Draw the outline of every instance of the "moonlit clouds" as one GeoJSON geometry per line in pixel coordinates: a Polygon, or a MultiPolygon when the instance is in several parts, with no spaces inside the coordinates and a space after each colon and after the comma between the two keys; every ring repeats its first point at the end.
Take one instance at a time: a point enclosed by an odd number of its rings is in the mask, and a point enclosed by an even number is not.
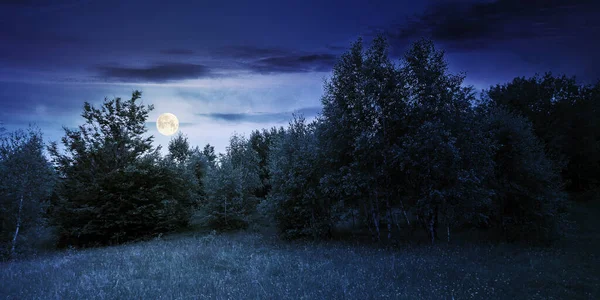
{"type": "MultiPolygon", "coordinates": [[[[477,90],[521,76],[549,71],[591,79],[599,78],[600,66],[598,37],[600,28],[600,2],[592,0],[517,1],[513,0],[407,1],[300,1],[284,2],[262,1],[232,1],[228,2],[178,1],[167,5],[159,0],[101,1],[61,0],[57,2],[32,0],[0,2],[0,119],[9,129],[22,127],[31,122],[38,123],[49,140],[59,140],[62,135],[61,126],[73,127],[82,122],[80,115],[84,100],[97,105],[106,97],[129,99],[133,90],[141,90],[143,103],[156,105],[148,121],[153,123],[160,112],[173,112],[180,118],[182,130],[195,145],[214,144],[217,151],[223,151],[232,132],[248,133],[252,130],[287,124],[286,119],[295,111],[303,112],[311,119],[318,111],[323,90],[323,80],[331,75],[331,68],[339,57],[361,35],[367,47],[374,32],[387,34],[390,39],[392,57],[397,59],[411,42],[423,35],[433,37],[440,49],[447,50],[451,72],[467,72],[466,83],[474,85],[477,90]]],[[[169,142],[149,126],[150,133],[156,135],[156,145],[169,142]]]]}
{"type": "MultiPolygon", "coordinates": [[[[294,112],[302,113],[309,119],[314,118],[318,112],[323,86],[323,78],[328,74],[288,74],[283,76],[250,75],[245,77],[190,81],[186,83],[141,85],[142,99],[146,104],[152,104],[156,107],[149,115],[149,122],[154,121],[162,112],[170,112],[176,115],[181,123],[180,131],[188,137],[191,144],[202,147],[207,143],[214,145],[217,152],[224,152],[232,133],[249,135],[252,130],[272,127],[287,126],[294,112]],[[218,118],[219,115],[234,115],[238,118],[218,118]]],[[[159,135],[155,127],[149,125],[149,134],[155,135],[155,145],[162,145],[164,151],[171,138],[159,135]]],[[[133,84],[129,89],[137,87],[133,84]]]]}
{"type": "Polygon", "coordinates": [[[43,129],[47,141],[59,141],[63,134],[62,126],[73,128],[82,123],[81,110],[85,101],[99,106],[105,98],[111,99],[117,97],[128,100],[135,89],[142,91],[141,103],[154,105],[155,109],[150,112],[147,125],[148,133],[155,136],[155,146],[162,145],[164,152],[171,137],[159,135],[154,122],[162,112],[170,112],[176,115],[180,122],[180,131],[189,137],[190,143],[201,147],[208,143],[215,146],[215,151],[224,152],[230,137],[234,132],[247,135],[253,130],[278,126],[287,126],[293,112],[304,113],[309,119],[314,117],[318,111],[323,87],[323,79],[329,75],[325,73],[268,75],[247,74],[232,77],[192,80],[164,83],[125,83],[117,84],[87,83],[0,83],[5,95],[21,101],[6,103],[0,111],[0,118],[6,123],[9,130],[26,127],[30,123],[34,123],[43,129]],[[218,118],[224,115],[234,115],[238,118],[218,118]]]}

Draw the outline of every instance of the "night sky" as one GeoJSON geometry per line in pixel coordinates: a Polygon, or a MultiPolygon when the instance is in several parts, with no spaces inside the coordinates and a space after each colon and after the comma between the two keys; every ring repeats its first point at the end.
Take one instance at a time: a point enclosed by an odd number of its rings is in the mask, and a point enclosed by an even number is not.
{"type": "Polygon", "coordinates": [[[328,77],[337,58],[361,35],[367,43],[379,32],[389,37],[392,56],[399,57],[411,42],[422,36],[431,38],[445,51],[452,72],[466,71],[467,81],[479,90],[492,84],[506,82],[517,76],[527,76],[548,71],[575,76],[583,83],[600,79],[600,0],[585,0],[413,1],[354,1],[287,0],[283,1],[237,1],[73,0],[1,0],[0,5],[0,120],[8,130],[25,127],[33,121],[43,130],[46,140],[55,141],[63,135],[62,126],[73,127],[82,123],[81,113],[84,100],[98,105],[105,98],[121,97],[127,100],[135,89],[142,90],[144,103],[156,105],[147,124],[157,143],[165,145],[169,138],[160,135],[153,123],[161,112],[175,113],[182,124],[180,128],[189,138],[192,145],[213,144],[220,153],[233,132],[249,134],[251,130],[286,124],[294,111],[302,113],[310,119],[319,112],[324,79],[328,77]]]}

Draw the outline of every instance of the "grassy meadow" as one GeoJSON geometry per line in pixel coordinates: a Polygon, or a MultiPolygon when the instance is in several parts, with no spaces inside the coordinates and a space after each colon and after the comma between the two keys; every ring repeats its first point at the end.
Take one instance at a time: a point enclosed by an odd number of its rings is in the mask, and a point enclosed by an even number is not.
{"type": "Polygon", "coordinates": [[[596,250],[600,244],[600,210],[597,204],[578,204],[574,208],[575,231],[554,247],[531,247],[516,245],[455,242],[450,244],[441,242],[434,246],[423,243],[406,243],[392,247],[351,243],[342,240],[316,243],[308,242],[286,242],[279,240],[272,234],[256,232],[219,233],[211,232],[186,232],[150,241],[111,247],[80,250],[67,250],[0,264],[0,297],[7,299],[597,299],[600,295],[600,259],[596,250]]]}

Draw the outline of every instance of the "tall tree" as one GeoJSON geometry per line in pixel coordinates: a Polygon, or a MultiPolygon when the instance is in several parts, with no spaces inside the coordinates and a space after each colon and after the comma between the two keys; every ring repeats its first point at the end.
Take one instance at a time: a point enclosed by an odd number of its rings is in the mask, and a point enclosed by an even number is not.
{"type": "Polygon", "coordinates": [[[484,126],[493,136],[495,147],[495,152],[494,156],[495,166],[494,176],[491,182],[494,193],[491,215],[493,225],[502,229],[508,240],[524,239],[531,241],[550,240],[559,236],[564,228],[564,224],[566,209],[566,196],[563,191],[558,166],[551,160],[546,157],[542,140],[536,136],[529,120],[524,117],[516,115],[501,107],[489,107],[483,115],[485,122],[484,126]]]}
{"type": "Polygon", "coordinates": [[[214,147],[207,143],[203,149],[202,153],[207,160],[210,165],[215,165],[217,161],[217,155],[215,154],[214,147]]]}
{"type": "Polygon", "coordinates": [[[532,123],[535,134],[543,141],[546,154],[561,166],[563,180],[570,191],[583,191],[597,186],[600,173],[600,123],[597,118],[600,110],[599,85],[593,86],[579,85],[574,77],[555,76],[548,72],[542,76],[537,75],[529,78],[519,77],[506,84],[493,86],[485,94],[484,102],[497,106],[502,106],[529,119],[532,123]]]}
{"type": "Polygon", "coordinates": [[[19,129],[0,138],[0,226],[1,242],[6,246],[3,252],[12,258],[18,253],[18,247],[23,235],[45,225],[45,218],[44,213],[51,194],[54,182],[54,174],[50,165],[43,153],[44,145],[41,132],[37,129],[29,128],[28,132],[19,129]]]}
{"type": "Polygon", "coordinates": [[[86,102],[82,113],[85,123],[76,129],[64,128],[65,136],[61,139],[66,153],[59,152],[56,142],[50,146],[49,150],[61,178],[56,190],[57,194],[54,212],[54,220],[60,231],[61,236],[60,245],[64,246],[69,244],[86,245],[118,243],[170,230],[185,225],[188,220],[188,209],[193,203],[185,183],[178,174],[163,161],[158,153],[159,149],[152,146],[153,136],[145,136],[146,131],[145,122],[153,106],[140,104],[141,92],[135,91],[129,101],[118,98],[111,100],[106,99],[99,109],[86,102]]]}
{"type": "Polygon", "coordinates": [[[252,148],[245,137],[238,135],[234,135],[230,140],[230,144],[227,148],[227,152],[220,155],[219,163],[209,166],[206,177],[205,186],[207,199],[205,207],[208,214],[208,221],[211,226],[222,229],[234,229],[246,227],[249,223],[249,216],[256,208],[258,200],[254,193],[260,185],[259,168],[259,161],[257,153],[252,148]]]}
{"type": "MultiPolygon", "coordinates": [[[[373,139],[372,130],[373,115],[369,114],[371,107],[367,107],[370,98],[365,89],[366,77],[364,64],[365,56],[362,40],[360,39],[354,43],[349,51],[343,54],[333,69],[333,75],[325,84],[325,92],[322,98],[323,109],[322,116],[319,121],[319,128],[316,132],[322,156],[321,166],[324,171],[321,181],[324,197],[328,197],[332,203],[341,202],[349,209],[361,209],[368,225],[374,224],[378,233],[379,215],[372,204],[373,196],[372,190],[375,178],[367,172],[373,171],[373,165],[364,158],[374,154],[363,148],[356,151],[355,146],[370,145],[368,139],[373,139]]],[[[374,236],[378,235],[373,231],[374,236]]]]}
{"type": "Polygon", "coordinates": [[[208,161],[198,147],[191,148],[189,144],[187,136],[180,132],[180,133],[171,139],[168,145],[169,152],[166,158],[167,166],[173,170],[181,180],[180,185],[186,193],[186,197],[188,201],[193,202],[195,207],[199,207],[205,200],[205,191],[203,182],[208,168],[208,161]]]}
{"type": "Polygon", "coordinates": [[[452,74],[448,72],[448,66],[444,56],[444,52],[436,49],[432,41],[421,39],[408,50],[403,60],[401,71],[408,84],[409,94],[407,98],[410,112],[408,116],[410,129],[407,135],[404,151],[398,152],[409,175],[408,181],[411,189],[416,190],[417,204],[422,221],[425,221],[433,241],[437,233],[435,228],[439,222],[439,217],[444,218],[447,225],[474,220],[460,220],[464,217],[480,216],[477,209],[489,202],[490,191],[485,189],[485,180],[493,170],[491,157],[492,151],[491,143],[475,121],[472,107],[475,99],[473,88],[463,85],[465,76],[461,74],[452,74]]]}
{"type": "Polygon", "coordinates": [[[277,139],[269,157],[269,166],[272,182],[272,189],[268,197],[275,207],[275,214],[277,223],[281,236],[288,239],[304,237],[322,238],[329,235],[333,224],[331,214],[331,204],[322,195],[320,183],[321,173],[319,159],[319,150],[315,134],[316,122],[307,124],[303,116],[295,115],[284,135],[277,139]]]}
{"type": "Polygon", "coordinates": [[[178,163],[184,163],[188,159],[191,154],[191,149],[187,137],[180,131],[174,138],[172,138],[168,145],[169,157],[178,163]]]}

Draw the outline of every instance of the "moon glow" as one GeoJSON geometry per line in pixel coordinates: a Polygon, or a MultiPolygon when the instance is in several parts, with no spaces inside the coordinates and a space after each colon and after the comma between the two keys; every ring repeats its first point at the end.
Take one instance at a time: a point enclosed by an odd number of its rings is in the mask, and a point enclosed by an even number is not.
{"type": "Polygon", "coordinates": [[[162,113],[158,118],[156,123],[158,131],[162,134],[168,136],[172,135],[177,132],[179,126],[179,122],[177,118],[174,114],[168,113],[162,113]]]}

